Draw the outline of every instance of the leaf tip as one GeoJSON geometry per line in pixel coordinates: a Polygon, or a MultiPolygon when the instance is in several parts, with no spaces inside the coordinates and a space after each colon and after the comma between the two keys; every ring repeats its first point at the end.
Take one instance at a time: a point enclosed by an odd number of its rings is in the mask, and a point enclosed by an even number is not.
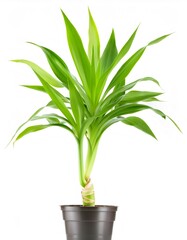
{"type": "Polygon", "coordinates": [[[8,61],[15,62],[19,62],[19,60],[15,59],[10,60],[8,61]]]}
{"type": "Polygon", "coordinates": [[[68,18],[63,10],[61,8],[61,12],[63,16],[64,20],[68,20],[68,18]]]}
{"type": "Polygon", "coordinates": [[[26,43],[37,46],[40,46],[38,44],[28,41],[26,41],[26,43]]]}
{"type": "Polygon", "coordinates": [[[175,34],[175,32],[171,32],[173,33],[169,33],[168,36],[175,34]]]}
{"type": "Polygon", "coordinates": [[[136,30],[136,32],[139,28],[141,24],[141,22],[140,22],[137,27],[136,30]]]}
{"type": "Polygon", "coordinates": [[[91,16],[91,12],[89,6],[88,9],[89,16],[91,16]]]}
{"type": "Polygon", "coordinates": [[[157,137],[153,134],[153,138],[157,141],[158,141],[157,137]]]}

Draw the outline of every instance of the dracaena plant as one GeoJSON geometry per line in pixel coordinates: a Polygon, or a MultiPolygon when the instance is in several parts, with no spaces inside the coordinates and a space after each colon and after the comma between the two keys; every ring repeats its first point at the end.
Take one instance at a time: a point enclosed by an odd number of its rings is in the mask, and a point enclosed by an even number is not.
{"type": "Polygon", "coordinates": [[[86,52],[79,33],[62,10],[62,13],[65,23],[69,48],[75,66],[79,76],[79,80],[71,73],[67,65],[61,57],[51,50],[45,47],[32,43],[43,51],[54,74],[53,76],[33,62],[26,60],[12,60],[15,62],[23,63],[29,66],[34,72],[40,81],[40,85],[22,85],[25,87],[48,94],[50,100],[45,106],[40,108],[25,122],[19,127],[12,139],[14,142],[31,133],[55,126],[65,129],[73,135],[78,145],[79,173],[82,189],[83,206],[95,206],[95,199],[93,185],[90,177],[94,164],[100,140],[104,132],[112,125],[118,122],[135,127],[154,138],[156,138],[153,132],[144,120],[134,115],[136,113],[145,110],[150,110],[159,115],[164,119],[168,118],[178,127],[174,121],[160,110],[152,107],[151,102],[158,101],[158,97],[163,92],[141,91],[132,89],[141,82],[146,82],[150,81],[158,85],[160,84],[154,77],[142,77],[129,83],[126,80],[129,74],[142,56],[146,49],[151,46],[158,43],[170,35],[168,34],[160,37],[150,42],[145,46],[136,51],[130,58],[124,60],[124,57],[130,49],[136,35],[138,26],[127,41],[120,50],[117,49],[114,30],[113,29],[102,54],[100,51],[100,41],[98,31],[92,15],[89,10],[89,34],[88,51],[86,52]],[[51,113],[42,113],[46,108],[51,109],[51,113]],[[41,124],[37,122],[41,120],[46,120],[46,124],[41,124]],[[115,73],[111,80],[109,81],[111,71],[115,73]],[[36,121],[35,125],[24,126],[28,123],[32,123],[36,121]],[[123,64],[115,71],[118,63],[123,64]],[[86,148],[87,156],[84,156],[84,148],[86,148]],[[84,139],[88,141],[84,145],[84,139]]]}

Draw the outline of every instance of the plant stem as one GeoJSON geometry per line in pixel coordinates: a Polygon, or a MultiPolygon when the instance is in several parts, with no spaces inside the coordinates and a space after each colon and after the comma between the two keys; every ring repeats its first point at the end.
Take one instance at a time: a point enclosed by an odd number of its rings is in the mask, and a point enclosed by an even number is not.
{"type": "Polygon", "coordinates": [[[94,148],[95,149],[90,150],[92,149],[88,149],[88,153],[86,163],[85,175],[85,179],[89,179],[92,171],[96,156],[99,142],[97,142],[97,143],[94,148]]]}
{"type": "Polygon", "coordinates": [[[79,161],[79,177],[81,186],[84,187],[86,186],[86,181],[84,177],[84,166],[83,151],[83,139],[81,139],[78,141],[78,145],[79,161]]]}
{"type": "MultiPolygon", "coordinates": [[[[85,172],[88,167],[92,157],[92,150],[89,140],[88,141],[87,155],[86,159],[85,170],[85,172]]],[[[90,177],[90,175],[88,176],[89,175],[86,176],[85,174],[85,178],[87,182],[88,181],[90,177]]]]}

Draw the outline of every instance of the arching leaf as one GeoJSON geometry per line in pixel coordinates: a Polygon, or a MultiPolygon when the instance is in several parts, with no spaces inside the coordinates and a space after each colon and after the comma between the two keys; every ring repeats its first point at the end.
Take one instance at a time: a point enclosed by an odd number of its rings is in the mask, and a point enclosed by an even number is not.
{"type": "Polygon", "coordinates": [[[132,116],[130,117],[125,118],[121,121],[126,124],[134,127],[142,131],[156,139],[156,137],[150,128],[144,120],[138,117],[132,116]]]}
{"type": "Polygon", "coordinates": [[[23,63],[31,67],[34,72],[35,72],[37,76],[39,76],[44,79],[45,79],[46,83],[47,81],[49,85],[50,84],[55,87],[63,87],[64,85],[58,80],[53,77],[48,73],[36,64],[30,61],[26,60],[11,60],[14,62],[18,62],[23,63]]]}

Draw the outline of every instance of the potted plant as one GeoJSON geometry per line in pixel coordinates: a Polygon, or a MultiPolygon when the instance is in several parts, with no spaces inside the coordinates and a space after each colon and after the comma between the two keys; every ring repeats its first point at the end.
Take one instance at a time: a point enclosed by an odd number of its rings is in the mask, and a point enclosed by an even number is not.
{"type": "Polygon", "coordinates": [[[141,91],[134,90],[135,86],[142,82],[146,82],[150,81],[158,85],[158,81],[152,77],[144,77],[129,83],[125,82],[127,77],[148,47],[158,43],[170,35],[168,34],[160,37],[150,42],[145,46],[136,51],[130,58],[124,61],[123,59],[131,47],[138,29],[138,26],[128,40],[118,52],[116,45],[115,34],[113,29],[102,55],[100,52],[100,43],[98,31],[92,15],[89,10],[89,35],[88,52],[86,53],[81,39],[75,27],[70,21],[63,11],[62,12],[66,27],[68,44],[72,57],[80,79],[77,79],[70,71],[66,63],[53,51],[45,47],[32,43],[43,51],[54,74],[53,76],[33,62],[26,60],[12,60],[15,62],[23,63],[29,66],[37,76],[41,85],[23,85],[24,87],[48,94],[50,100],[45,106],[40,108],[25,122],[18,128],[11,141],[15,142],[28,134],[48,128],[53,126],[57,126],[66,130],[73,135],[78,147],[78,151],[80,184],[82,188],[82,205],[71,205],[61,206],[66,224],[67,239],[71,240],[75,239],[80,240],[93,240],[100,239],[107,240],[111,239],[113,223],[117,207],[115,206],[95,205],[95,198],[94,189],[91,179],[91,175],[95,161],[100,140],[104,132],[112,125],[119,122],[136,128],[140,130],[154,138],[156,138],[153,132],[144,120],[134,115],[136,113],[145,110],[150,110],[165,119],[169,118],[180,131],[176,123],[168,116],[158,109],[151,106],[152,102],[159,101],[158,97],[163,92],[141,91]],[[110,74],[121,61],[123,62],[110,81],[109,80],[110,74]],[[41,124],[37,122],[41,120],[45,120],[47,124],[41,124]],[[25,126],[25,124],[36,122],[35,125],[25,126]],[[50,109],[52,113],[45,113],[45,109],[50,109]],[[85,148],[88,153],[84,156],[85,148]]]}

